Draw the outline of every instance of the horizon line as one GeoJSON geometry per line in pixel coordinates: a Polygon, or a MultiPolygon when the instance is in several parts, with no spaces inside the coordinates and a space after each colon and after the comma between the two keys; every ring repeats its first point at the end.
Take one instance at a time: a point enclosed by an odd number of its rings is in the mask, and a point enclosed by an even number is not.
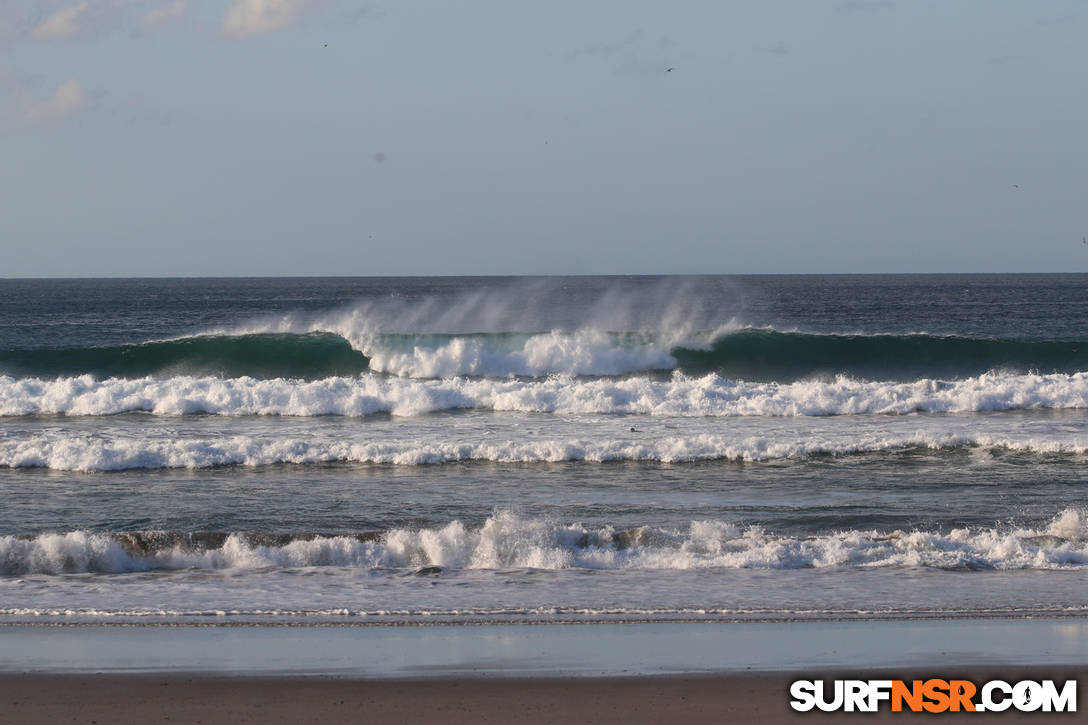
{"type": "Polygon", "coordinates": [[[45,276],[0,276],[0,282],[20,281],[75,280],[200,280],[319,279],[422,279],[426,278],[459,279],[573,278],[630,278],[770,277],[800,277],[923,276],[1065,276],[1088,275],[1087,271],[1037,271],[1015,272],[978,271],[930,272],[733,272],[711,273],[564,273],[518,274],[385,274],[363,275],[327,274],[282,274],[202,275],[141,275],[77,276],[67,275],[45,276]]]}

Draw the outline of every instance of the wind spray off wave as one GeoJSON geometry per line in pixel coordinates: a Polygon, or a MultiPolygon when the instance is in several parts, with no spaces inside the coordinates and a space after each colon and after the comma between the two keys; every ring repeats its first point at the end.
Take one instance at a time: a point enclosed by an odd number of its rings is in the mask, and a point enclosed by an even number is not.
{"type": "Polygon", "coordinates": [[[662,332],[609,332],[593,329],[531,333],[372,333],[364,335],[318,328],[302,332],[219,333],[121,346],[0,350],[0,372],[15,377],[51,378],[90,375],[99,379],[189,376],[311,380],[372,372],[410,378],[486,377],[611,376],[678,371],[691,375],[715,374],[729,379],[753,382],[787,382],[840,375],[879,381],[964,378],[996,370],[1007,372],[1074,373],[1088,369],[1088,342],[983,339],[921,335],[830,335],[745,328],[684,333],[684,340],[662,332]]]}

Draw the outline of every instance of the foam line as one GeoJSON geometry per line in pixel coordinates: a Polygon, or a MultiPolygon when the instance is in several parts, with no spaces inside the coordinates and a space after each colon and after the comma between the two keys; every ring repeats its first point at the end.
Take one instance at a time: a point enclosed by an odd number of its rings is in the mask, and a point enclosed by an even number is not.
{"type": "Polygon", "coordinates": [[[582,379],[556,375],[542,380],[449,378],[440,380],[398,379],[374,374],[306,380],[190,377],[97,380],[89,375],[51,380],[0,376],[0,416],[51,414],[96,416],[141,411],[162,415],[208,414],[230,416],[274,415],[291,416],[364,416],[383,413],[406,417],[459,409],[570,414],[628,414],[701,417],[879,415],[921,413],[963,413],[1038,408],[1088,408],[1088,373],[1007,375],[993,373],[949,382],[928,379],[905,383],[861,381],[845,377],[789,383],[745,383],[710,375],[692,377],[676,374],[669,380],[640,377],[617,379],[582,379]]]}
{"type": "Polygon", "coordinates": [[[404,568],[440,567],[434,573],[446,570],[525,568],[557,570],[574,568],[676,570],[734,568],[931,567],[962,570],[1025,569],[1076,569],[1088,566],[1088,513],[1069,507],[1040,528],[995,527],[947,531],[872,531],[851,530],[808,537],[795,537],[728,522],[712,520],[692,521],[686,528],[672,529],[649,525],[619,531],[609,527],[592,529],[498,511],[477,529],[455,520],[442,528],[394,529],[377,536],[345,535],[256,536],[237,533],[205,540],[160,534],[117,534],[76,531],[24,537],[0,536],[0,575],[100,572],[119,573],[181,568],[236,569],[321,567],[404,568]]]}

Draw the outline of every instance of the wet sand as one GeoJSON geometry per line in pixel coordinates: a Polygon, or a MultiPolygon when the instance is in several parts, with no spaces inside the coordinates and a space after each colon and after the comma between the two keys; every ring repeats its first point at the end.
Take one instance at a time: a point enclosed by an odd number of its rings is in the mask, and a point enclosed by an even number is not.
{"type": "Polygon", "coordinates": [[[948,666],[1037,667],[1058,663],[1088,668],[1088,621],[1079,618],[957,620],[639,623],[555,624],[501,624],[414,626],[151,626],[112,624],[49,624],[0,626],[0,673],[201,673],[208,676],[352,677],[358,679],[410,679],[470,677],[623,677],[765,672],[823,672],[841,670],[915,670],[930,662],[948,666]]]}
{"type": "MultiPolygon", "coordinates": [[[[966,620],[960,621],[671,624],[515,625],[408,627],[296,627],[0,626],[0,725],[47,723],[199,723],[546,723],[730,723],[835,722],[855,718],[902,723],[927,722],[934,716],[905,713],[796,713],[789,708],[789,684],[796,679],[966,679],[979,683],[992,679],[1079,680],[1082,701],[1088,676],[1085,624],[1077,620],[966,620]]],[[[1025,715],[1007,712],[986,714],[997,721],[1085,721],[1084,713],[1025,715]]],[[[974,713],[940,715],[941,723],[980,722],[974,713]]]]}
{"type": "MultiPolygon", "coordinates": [[[[834,673],[777,673],[611,678],[514,678],[470,677],[393,680],[284,676],[268,677],[131,674],[0,674],[0,724],[109,723],[194,723],[201,725],[245,723],[512,723],[734,723],[835,722],[854,718],[902,723],[929,722],[933,716],[882,711],[879,715],[795,713],[789,709],[788,684],[798,677],[833,677],[834,673]]],[[[960,669],[950,674],[946,668],[936,667],[916,674],[962,676],[977,682],[989,679],[1079,679],[1081,692],[1088,674],[1087,668],[960,669]]],[[[1085,720],[1083,710],[1075,714],[988,713],[987,721],[1011,722],[1049,720],[1076,722],[1085,720]]],[[[975,713],[940,715],[941,723],[980,722],[975,713]]],[[[889,676],[900,677],[911,673],[887,672],[889,676]]],[[[881,673],[865,672],[863,677],[879,677],[881,673]]]]}

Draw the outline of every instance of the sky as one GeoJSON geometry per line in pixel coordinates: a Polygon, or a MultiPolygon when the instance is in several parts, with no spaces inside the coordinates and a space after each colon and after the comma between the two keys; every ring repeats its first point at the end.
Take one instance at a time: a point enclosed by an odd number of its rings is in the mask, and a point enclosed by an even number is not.
{"type": "Polygon", "coordinates": [[[1088,6],[1080,0],[690,0],[678,3],[629,0],[505,0],[360,2],[356,0],[1,0],[0,5],[0,277],[157,276],[1020,272],[1088,272],[1088,6]]]}

